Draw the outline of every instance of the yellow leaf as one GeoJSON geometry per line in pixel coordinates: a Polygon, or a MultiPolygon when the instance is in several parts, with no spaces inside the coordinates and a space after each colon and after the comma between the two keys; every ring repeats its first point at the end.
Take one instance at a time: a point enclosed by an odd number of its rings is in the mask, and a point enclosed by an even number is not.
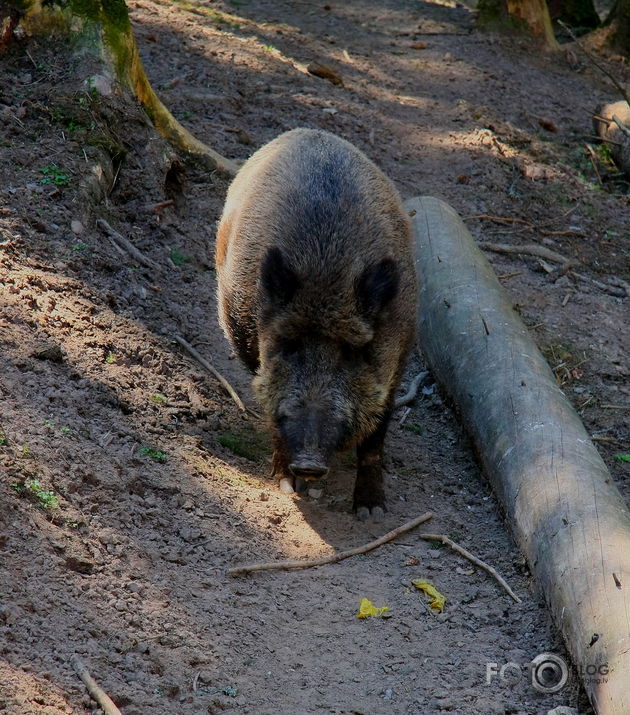
{"type": "Polygon", "coordinates": [[[360,602],[360,607],[358,615],[357,613],[357,618],[367,618],[373,616],[380,617],[385,613],[390,610],[387,606],[380,607],[376,607],[369,599],[363,598],[360,602]]]}
{"type": "Polygon", "coordinates": [[[443,611],[446,599],[444,595],[440,593],[432,583],[426,579],[417,578],[412,580],[412,584],[417,588],[425,592],[431,599],[428,604],[431,609],[437,613],[441,613],[443,611]]]}

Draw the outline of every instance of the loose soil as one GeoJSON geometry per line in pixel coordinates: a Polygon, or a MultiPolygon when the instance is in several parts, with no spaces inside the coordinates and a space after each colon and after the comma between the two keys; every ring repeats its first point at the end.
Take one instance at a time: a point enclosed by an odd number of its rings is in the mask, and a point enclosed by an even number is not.
{"type": "MultiPolygon", "coordinates": [[[[4,363],[0,380],[0,490],[0,710],[9,713],[85,713],[97,710],[69,663],[75,652],[126,715],[216,713],[543,713],[562,704],[591,713],[574,671],[560,693],[542,694],[511,666],[502,679],[488,670],[511,662],[524,666],[540,652],[567,654],[458,421],[430,382],[407,416],[396,414],[386,444],[388,511],[384,523],[358,523],[350,511],[353,457],[341,454],[322,491],[303,497],[283,495],[269,474],[270,442],[262,421],[239,411],[214,380],[172,340],[181,334],[226,375],[253,408],[248,375],[235,359],[216,322],[213,234],[229,181],[180,159],[155,135],[138,106],[123,96],[104,98],[83,83],[93,70],[53,40],[14,41],[2,59],[0,82],[0,346],[4,363]],[[227,569],[243,562],[317,556],[364,543],[430,508],[435,515],[427,530],[448,535],[496,568],[524,601],[517,605],[487,574],[447,549],[419,540],[413,532],[371,553],[317,569],[229,578],[227,569]],[[138,263],[95,224],[102,217],[156,264],[152,269],[138,263]],[[444,613],[434,614],[410,580],[428,577],[447,598],[444,613]],[[362,597],[389,608],[388,618],[356,619],[362,597]]],[[[517,39],[502,39],[474,31],[472,11],[458,4],[399,1],[335,3],[256,0],[168,2],[138,1],[129,7],[149,78],[169,108],[195,135],[225,155],[240,160],[283,131],[300,126],[326,128],[354,142],[394,180],[404,197],[429,193],[451,202],[479,241],[546,246],[577,262],[573,274],[530,255],[487,254],[597,444],[622,492],[630,497],[630,474],[617,456],[628,452],[628,261],[630,210],[627,186],[595,143],[593,162],[585,144],[592,142],[591,114],[599,103],[616,99],[613,87],[573,49],[550,56],[517,39]],[[343,86],[308,74],[304,67],[315,60],[341,74],[343,86]]],[[[630,81],[629,65],[606,58],[621,83],[630,81]]],[[[405,383],[424,365],[414,356],[405,383]]]]}

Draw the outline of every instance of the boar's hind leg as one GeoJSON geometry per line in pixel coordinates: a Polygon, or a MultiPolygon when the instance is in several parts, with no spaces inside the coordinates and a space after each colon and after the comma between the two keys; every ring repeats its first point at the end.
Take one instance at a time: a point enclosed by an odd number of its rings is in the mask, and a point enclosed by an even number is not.
{"type": "Polygon", "coordinates": [[[275,476],[279,481],[279,487],[284,493],[303,492],[306,488],[306,481],[300,477],[295,477],[291,472],[289,468],[290,459],[287,454],[283,443],[279,434],[275,433],[272,439],[273,450],[272,463],[272,476],[275,476]]]}
{"type": "Polygon", "coordinates": [[[383,484],[382,462],[383,454],[383,446],[390,415],[386,415],[375,432],[357,446],[357,473],[354,492],[354,509],[359,519],[365,521],[370,517],[377,521],[383,518],[385,509],[385,500],[383,484]]]}

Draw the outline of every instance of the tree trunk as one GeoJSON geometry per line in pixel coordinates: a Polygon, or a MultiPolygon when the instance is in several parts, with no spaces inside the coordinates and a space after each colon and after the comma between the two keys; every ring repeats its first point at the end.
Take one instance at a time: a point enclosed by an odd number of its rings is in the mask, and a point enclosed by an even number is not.
{"type": "Polygon", "coordinates": [[[547,0],[549,11],[552,21],[559,20],[575,30],[578,34],[582,34],[586,31],[597,28],[601,23],[600,17],[596,11],[592,0],[547,0]]]}
{"type": "Polygon", "coordinates": [[[579,418],[557,384],[553,374],[527,332],[491,268],[455,211],[441,200],[423,196],[406,202],[406,209],[415,212],[416,262],[420,287],[419,314],[420,344],[432,371],[452,400],[474,443],[484,469],[505,510],[506,517],[565,638],[569,650],[584,679],[585,688],[597,712],[603,715],[628,715],[630,707],[630,513],[579,418]]]}
{"type": "Polygon", "coordinates": [[[556,49],[558,45],[555,39],[548,9],[545,0],[479,0],[478,9],[477,24],[484,30],[518,32],[539,38],[549,49],[556,49]]]}
{"type": "Polygon", "coordinates": [[[135,95],[159,132],[165,139],[188,155],[205,161],[210,167],[233,176],[238,168],[235,163],[225,158],[198,140],[176,120],[155,94],[146,76],[137,48],[126,5],[124,0],[0,0],[0,53],[8,43],[17,25],[28,36],[64,35],[78,52],[89,54],[100,62],[107,82],[115,82],[135,95]]]}
{"type": "Polygon", "coordinates": [[[630,0],[616,0],[612,9],[605,22],[608,27],[608,37],[607,44],[613,49],[623,54],[627,57],[630,57],[630,0]]]}

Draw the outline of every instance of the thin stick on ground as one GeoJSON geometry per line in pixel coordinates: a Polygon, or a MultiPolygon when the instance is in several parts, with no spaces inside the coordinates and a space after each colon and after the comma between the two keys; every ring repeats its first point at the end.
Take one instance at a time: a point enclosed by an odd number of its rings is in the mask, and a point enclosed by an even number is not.
{"type": "Polygon", "coordinates": [[[535,256],[562,264],[570,263],[570,259],[554,251],[543,246],[539,246],[535,244],[515,246],[517,245],[498,244],[485,242],[481,242],[478,244],[483,250],[506,254],[522,254],[535,256]]]}
{"type": "Polygon", "coordinates": [[[433,517],[433,512],[428,512],[387,533],[383,536],[367,544],[356,548],[309,560],[296,560],[260,563],[235,567],[228,570],[228,575],[235,576],[256,571],[290,569],[302,569],[334,563],[356,555],[364,554],[382,545],[415,528],[433,517]]]}
{"type": "Polygon", "coordinates": [[[404,395],[395,400],[394,408],[397,409],[403,406],[407,405],[415,399],[420,385],[428,376],[428,371],[424,371],[416,375],[411,382],[407,391],[404,395]]]}
{"type": "Polygon", "coordinates": [[[77,655],[71,657],[71,664],[75,672],[85,685],[90,696],[95,700],[106,715],[122,715],[121,712],[104,690],[97,684],[90,674],[87,668],[77,655]]]}
{"type": "Polygon", "coordinates": [[[630,137],[630,130],[621,120],[617,115],[613,115],[612,118],[613,121],[621,131],[625,134],[630,137]]]}
{"type": "Polygon", "coordinates": [[[494,577],[497,581],[516,602],[520,603],[521,599],[517,596],[506,582],[493,567],[484,562],[462,547],[445,535],[437,534],[428,534],[424,533],[418,535],[421,539],[429,541],[436,541],[448,546],[461,555],[494,577]]]}
{"type": "Polygon", "coordinates": [[[593,64],[596,67],[612,81],[614,85],[628,104],[630,105],[630,95],[623,86],[606,68],[602,66],[584,46],[573,32],[565,23],[558,19],[558,22],[568,33],[576,44],[593,64]]]}
{"type": "MultiPolygon", "coordinates": [[[[537,232],[545,236],[568,235],[573,235],[584,236],[583,231],[575,229],[559,230],[551,230],[545,229],[538,225],[533,224],[523,219],[512,217],[503,217],[483,214],[465,217],[463,221],[476,220],[486,220],[498,223],[503,223],[523,225],[527,229],[537,232]]],[[[600,141],[602,141],[601,137],[595,137],[600,141]]]]}
{"type": "Polygon", "coordinates": [[[96,219],[96,225],[106,232],[116,243],[120,248],[124,248],[134,259],[143,265],[153,270],[160,268],[157,264],[147,257],[140,251],[125,237],[109,225],[107,221],[100,219],[96,219]]]}
{"type": "Polygon", "coordinates": [[[584,144],[589,154],[592,166],[596,175],[599,184],[603,187],[603,181],[601,175],[597,166],[597,157],[595,152],[591,146],[587,143],[584,144]]]}
{"type": "Polygon", "coordinates": [[[225,377],[220,373],[206,360],[198,352],[195,348],[179,335],[175,334],[172,338],[181,346],[210,373],[215,377],[230,396],[240,410],[249,412],[258,418],[259,415],[252,410],[246,407],[235,390],[225,377]]]}
{"type": "Polygon", "coordinates": [[[529,222],[523,219],[518,218],[514,217],[503,217],[485,214],[477,215],[468,216],[463,218],[464,221],[473,220],[488,220],[500,223],[516,223],[528,226],[533,226],[529,222]]]}

